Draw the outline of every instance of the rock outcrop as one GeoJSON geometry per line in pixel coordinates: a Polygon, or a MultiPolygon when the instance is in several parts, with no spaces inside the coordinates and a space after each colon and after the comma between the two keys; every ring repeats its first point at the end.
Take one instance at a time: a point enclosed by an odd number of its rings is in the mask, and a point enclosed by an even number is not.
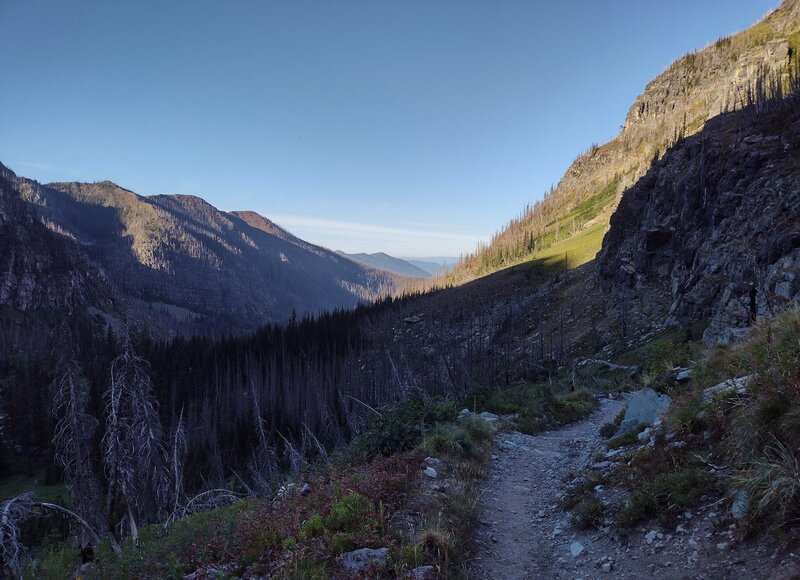
{"type": "Polygon", "coordinates": [[[736,339],[756,318],[800,297],[800,98],[791,97],[760,112],[755,107],[719,116],[709,122],[702,132],[679,142],[633,187],[626,192],[613,217],[597,262],[597,274],[601,287],[612,294],[609,309],[618,316],[635,318],[653,305],[653,296],[666,295],[666,311],[647,314],[665,316],[668,322],[710,321],[703,340],[708,344],[736,339]]]}

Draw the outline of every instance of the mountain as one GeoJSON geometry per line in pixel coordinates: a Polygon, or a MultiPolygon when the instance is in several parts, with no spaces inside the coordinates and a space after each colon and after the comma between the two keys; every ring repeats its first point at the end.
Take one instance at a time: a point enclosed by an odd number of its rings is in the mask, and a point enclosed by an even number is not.
{"type": "Polygon", "coordinates": [[[114,293],[104,273],[87,259],[80,247],[65,238],[53,224],[40,220],[33,207],[22,200],[18,192],[24,181],[0,164],[0,304],[19,310],[63,310],[70,313],[88,303],[107,306],[114,302],[114,293]]]}
{"type": "Polygon", "coordinates": [[[599,249],[611,215],[619,202],[623,192],[646,174],[654,161],[660,158],[668,148],[682,138],[699,132],[709,119],[727,111],[740,108],[752,100],[763,79],[780,77],[785,80],[790,70],[798,66],[800,51],[800,0],[788,0],[761,22],[738,34],[720,39],[705,49],[685,55],[649,83],[630,108],[620,134],[608,143],[593,146],[575,160],[556,187],[545,195],[544,199],[526,208],[487,244],[465,259],[447,279],[452,283],[465,281],[526,260],[538,259],[543,267],[566,266],[573,267],[593,259],[599,249]]]}
{"type": "Polygon", "coordinates": [[[359,263],[370,266],[377,269],[408,277],[421,278],[427,278],[431,276],[429,272],[403,259],[393,257],[382,252],[369,254],[365,253],[348,254],[343,252],[337,251],[338,254],[346,257],[359,263]]]}
{"type": "MultiPolygon", "coordinates": [[[[63,269],[74,272],[93,271],[84,277],[87,281],[113,279],[118,295],[126,300],[128,314],[171,330],[242,331],[267,323],[284,321],[292,314],[350,307],[397,290],[405,281],[399,277],[355,263],[321,247],[304,242],[254,212],[222,212],[201,199],[186,195],[140,196],[109,181],[90,183],[53,183],[45,185],[4,172],[14,177],[6,195],[12,203],[24,209],[27,222],[37,222],[33,231],[46,230],[49,243],[28,244],[32,253],[41,246],[68,253],[74,259],[61,261],[63,269]]],[[[38,278],[34,277],[26,283],[37,293],[48,287],[62,301],[73,300],[47,281],[48,269],[38,278]]],[[[95,305],[92,291],[79,292],[86,305],[95,305]]],[[[23,300],[5,300],[6,304],[24,308],[32,307],[23,300]]],[[[79,285],[73,283],[69,292],[78,293],[79,285]]],[[[30,255],[29,261],[41,263],[30,255]]]]}

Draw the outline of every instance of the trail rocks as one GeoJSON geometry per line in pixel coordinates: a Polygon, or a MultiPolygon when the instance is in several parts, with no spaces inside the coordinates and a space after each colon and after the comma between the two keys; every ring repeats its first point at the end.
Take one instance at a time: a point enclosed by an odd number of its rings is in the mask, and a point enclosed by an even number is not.
{"type": "Polygon", "coordinates": [[[732,394],[742,395],[746,393],[748,384],[754,377],[754,375],[730,379],[716,385],[703,390],[702,400],[706,403],[713,401],[717,397],[732,394]]]}
{"type": "Polygon", "coordinates": [[[339,564],[343,571],[358,574],[365,572],[374,566],[378,567],[384,565],[387,561],[389,553],[388,548],[370,549],[369,547],[343,553],[338,559],[339,564]]]}
{"type": "Polygon", "coordinates": [[[765,572],[785,563],[773,559],[778,546],[762,540],[749,544],[740,538],[729,511],[722,512],[713,498],[677,516],[674,529],[657,527],[655,521],[624,539],[613,532],[612,521],[615,511],[628,499],[630,491],[611,482],[594,488],[595,496],[607,506],[606,519],[595,529],[579,529],[572,524],[572,514],[559,506],[567,486],[578,483],[578,474],[592,464],[592,458],[604,449],[605,441],[598,433],[600,427],[614,418],[622,407],[623,401],[602,399],[599,410],[588,419],[557,430],[530,436],[515,432],[504,432],[501,439],[512,444],[498,447],[481,496],[479,522],[474,534],[475,550],[469,573],[470,578],[520,580],[534,578],[565,580],[611,577],[629,580],[653,577],[683,579],[725,578],[743,580],[764,576],[765,572]]]}
{"type": "Polygon", "coordinates": [[[665,394],[659,395],[653,389],[645,388],[634,393],[629,397],[626,412],[623,420],[615,436],[623,435],[634,429],[641,424],[653,424],[664,413],[668,410],[671,404],[671,398],[665,394]]]}
{"type": "Polygon", "coordinates": [[[735,519],[740,520],[744,518],[747,512],[749,505],[749,498],[747,493],[743,490],[739,490],[734,494],[731,509],[731,514],[735,519]]]}
{"type": "Polygon", "coordinates": [[[410,571],[407,576],[410,580],[431,580],[437,577],[436,572],[433,566],[429,565],[420,566],[410,571]]]}

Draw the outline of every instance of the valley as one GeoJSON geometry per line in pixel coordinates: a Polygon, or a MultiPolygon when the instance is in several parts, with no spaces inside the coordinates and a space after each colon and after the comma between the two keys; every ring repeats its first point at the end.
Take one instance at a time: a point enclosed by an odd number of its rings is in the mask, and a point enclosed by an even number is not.
{"type": "Polygon", "coordinates": [[[450,270],[377,252],[347,254],[306,242],[255,211],[222,211],[199,197],[181,194],[141,196],[110,181],[38,183],[0,164],[0,578],[330,578],[794,578],[800,573],[796,557],[800,511],[800,84],[800,0],[787,0],[753,27],[683,56],[650,82],[631,107],[618,136],[579,155],[556,187],[450,270]]]}

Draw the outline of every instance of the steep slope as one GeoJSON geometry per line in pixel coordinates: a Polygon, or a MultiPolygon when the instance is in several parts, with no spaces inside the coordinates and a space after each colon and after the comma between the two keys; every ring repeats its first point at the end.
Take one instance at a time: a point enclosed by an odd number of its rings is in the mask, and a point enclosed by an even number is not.
{"type": "MultiPolygon", "coordinates": [[[[772,100],[744,110],[721,115],[709,122],[703,131],[678,143],[665,154],[636,185],[625,193],[614,215],[597,261],[597,274],[601,287],[610,293],[609,311],[619,316],[646,318],[669,315],[672,321],[710,320],[703,339],[707,344],[734,339],[756,319],[800,298],[800,92],[783,100],[772,100]]],[[[796,91],[800,86],[795,78],[796,91]]]]}
{"type": "Polygon", "coordinates": [[[254,328],[269,321],[285,321],[293,311],[300,313],[352,306],[394,290],[403,282],[397,277],[362,266],[326,250],[304,242],[252,212],[232,213],[221,212],[200,198],[183,195],[143,197],[107,181],[96,183],[57,183],[42,185],[30,180],[20,180],[21,197],[36,211],[41,221],[75,240],[92,260],[101,265],[128,299],[133,312],[175,330],[187,328],[234,332],[254,328]]]}
{"type": "Polygon", "coordinates": [[[0,163],[0,303],[18,310],[60,310],[69,312],[91,305],[111,305],[114,301],[114,291],[101,270],[89,262],[74,241],[43,224],[31,208],[20,199],[21,179],[0,163]]]}
{"type": "Polygon", "coordinates": [[[760,79],[773,75],[785,78],[788,70],[797,66],[800,49],[800,0],[788,0],[762,21],[744,32],[721,39],[703,50],[685,55],[647,85],[628,112],[622,131],[615,139],[601,146],[593,146],[573,163],[555,189],[550,191],[542,201],[528,207],[488,244],[466,259],[450,276],[449,281],[460,282],[528,259],[541,257],[575,266],[592,259],[599,249],[605,227],[624,190],[632,185],[647,172],[653,160],[661,156],[668,147],[682,137],[696,133],[711,118],[726,111],[742,107],[750,98],[760,79]]]}
{"type": "Polygon", "coordinates": [[[431,275],[426,271],[402,259],[393,257],[383,252],[369,254],[365,253],[348,254],[343,252],[337,251],[337,253],[343,256],[362,264],[378,269],[386,271],[403,276],[419,278],[427,278],[431,275]]]}

